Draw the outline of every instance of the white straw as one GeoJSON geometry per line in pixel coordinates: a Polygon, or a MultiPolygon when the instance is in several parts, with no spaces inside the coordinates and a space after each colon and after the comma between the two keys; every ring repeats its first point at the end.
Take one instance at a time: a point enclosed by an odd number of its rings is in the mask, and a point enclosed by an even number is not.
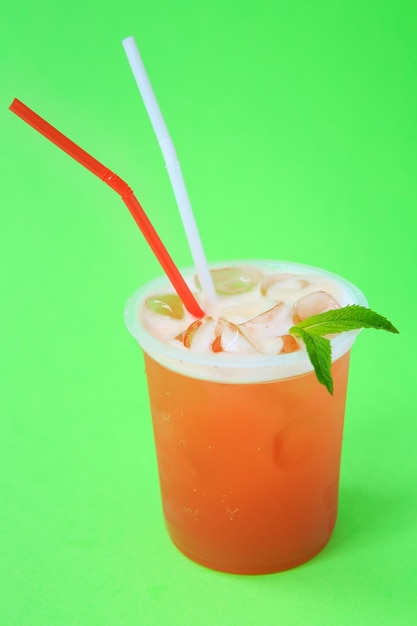
{"type": "Polygon", "coordinates": [[[209,301],[214,302],[216,298],[215,290],[204,252],[193,212],[185,185],[179,161],[172,141],[170,137],[137,47],[134,37],[130,36],[122,40],[123,46],[153,127],[163,154],[188,241],[191,252],[202,289],[209,301]]]}

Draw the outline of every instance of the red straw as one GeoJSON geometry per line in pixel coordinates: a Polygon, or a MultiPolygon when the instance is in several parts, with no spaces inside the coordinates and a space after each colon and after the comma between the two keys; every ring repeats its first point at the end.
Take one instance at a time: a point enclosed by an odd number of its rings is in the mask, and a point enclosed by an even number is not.
{"type": "Polygon", "coordinates": [[[159,237],[130,187],[118,176],[33,111],[18,99],[14,99],[9,108],[13,112],[86,168],[102,180],[120,195],[157,258],[187,310],[196,317],[200,318],[205,315],[198,303],[159,237]]]}

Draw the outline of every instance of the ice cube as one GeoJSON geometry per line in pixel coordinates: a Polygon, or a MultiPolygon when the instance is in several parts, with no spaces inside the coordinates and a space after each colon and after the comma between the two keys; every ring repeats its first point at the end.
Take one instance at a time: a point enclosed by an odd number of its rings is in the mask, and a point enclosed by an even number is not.
{"type": "Polygon", "coordinates": [[[217,353],[222,352],[255,352],[256,350],[246,338],[236,325],[223,318],[215,320],[208,315],[207,317],[192,322],[185,331],[177,335],[176,339],[182,342],[185,347],[197,352],[201,352],[208,353],[213,352],[217,353]]]}
{"type": "MultiPolygon", "coordinates": [[[[246,266],[242,267],[229,267],[210,270],[211,272],[216,292],[221,295],[234,295],[244,293],[253,289],[261,282],[263,275],[261,271],[255,268],[246,266]]],[[[195,277],[196,284],[200,288],[198,277],[195,277]]]]}
{"type": "Polygon", "coordinates": [[[148,309],[158,314],[170,317],[174,319],[182,319],[184,316],[184,308],[181,300],[177,294],[162,294],[147,298],[146,303],[148,309]]]}
{"type": "Polygon", "coordinates": [[[281,349],[280,354],[285,354],[294,352],[299,350],[300,346],[295,338],[291,335],[284,335],[280,337],[281,341],[282,339],[283,345],[281,349]]]}
{"type": "Polygon", "coordinates": [[[223,317],[235,324],[241,324],[256,317],[267,310],[272,308],[276,304],[276,300],[270,300],[265,298],[258,301],[245,303],[224,308],[222,310],[223,317]]]}
{"type": "Polygon", "coordinates": [[[236,325],[221,317],[218,319],[215,330],[215,338],[212,344],[212,351],[216,353],[223,352],[256,352],[255,348],[247,339],[237,325],[236,325]]]}
{"type": "Polygon", "coordinates": [[[309,294],[297,300],[293,306],[293,319],[295,324],[313,315],[331,310],[340,308],[340,306],[336,300],[328,293],[324,291],[318,291],[309,294]]]}
{"type": "Polygon", "coordinates": [[[300,292],[310,284],[308,281],[295,274],[287,273],[280,274],[272,274],[265,277],[261,284],[261,294],[269,297],[279,299],[286,298],[284,297],[295,293],[300,292]]]}
{"type": "Polygon", "coordinates": [[[181,341],[186,348],[191,348],[195,351],[201,352],[202,351],[210,351],[210,346],[214,339],[216,323],[212,317],[206,315],[206,317],[196,320],[189,325],[183,332],[176,336],[177,340],[181,341]]]}
{"type": "Polygon", "coordinates": [[[283,302],[278,302],[271,308],[239,326],[245,336],[259,351],[270,354],[280,353],[283,347],[283,341],[280,336],[287,334],[288,328],[292,321],[289,315],[288,311],[283,302]]]}
{"type": "Polygon", "coordinates": [[[276,355],[281,353],[283,348],[283,342],[281,337],[266,337],[258,336],[255,338],[253,338],[254,344],[258,352],[269,355],[276,355]]]}
{"type": "Polygon", "coordinates": [[[287,318],[287,311],[283,302],[278,302],[273,306],[255,317],[239,325],[242,331],[250,338],[251,335],[260,335],[264,337],[275,337],[282,334],[280,331],[287,318]]]}

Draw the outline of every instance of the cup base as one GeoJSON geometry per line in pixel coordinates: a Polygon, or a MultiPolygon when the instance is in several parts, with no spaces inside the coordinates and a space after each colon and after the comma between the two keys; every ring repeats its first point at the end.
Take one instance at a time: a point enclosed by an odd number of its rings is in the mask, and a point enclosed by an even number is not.
{"type": "Polygon", "coordinates": [[[271,565],[253,566],[237,566],[212,562],[208,560],[200,558],[184,549],[171,538],[172,543],[185,557],[197,564],[213,570],[225,573],[241,575],[263,575],[283,572],[299,566],[309,561],[318,555],[327,545],[331,539],[332,533],[327,540],[315,550],[304,555],[296,559],[283,563],[272,563],[271,565]]]}

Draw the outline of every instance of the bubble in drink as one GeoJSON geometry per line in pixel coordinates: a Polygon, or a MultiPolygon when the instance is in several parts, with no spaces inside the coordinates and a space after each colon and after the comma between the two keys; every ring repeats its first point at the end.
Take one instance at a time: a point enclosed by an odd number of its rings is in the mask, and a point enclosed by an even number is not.
{"type": "Polygon", "coordinates": [[[305,319],[313,315],[340,308],[339,304],[329,293],[322,291],[316,291],[298,299],[293,306],[293,315],[294,325],[305,319]]]}
{"type": "Polygon", "coordinates": [[[158,314],[170,317],[174,319],[182,319],[184,316],[184,307],[181,300],[177,294],[163,294],[157,296],[151,297],[146,300],[146,306],[152,311],[158,314]]]}
{"type": "MultiPolygon", "coordinates": [[[[211,270],[211,272],[216,292],[221,295],[232,295],[244,293],[253,289],[259,284],[263,276],[261,272],[255,268],[249,267],[229,267],[211,270]]],[[[198,287],[201,287],[197,276],[195,280],[198,287]]]]}

